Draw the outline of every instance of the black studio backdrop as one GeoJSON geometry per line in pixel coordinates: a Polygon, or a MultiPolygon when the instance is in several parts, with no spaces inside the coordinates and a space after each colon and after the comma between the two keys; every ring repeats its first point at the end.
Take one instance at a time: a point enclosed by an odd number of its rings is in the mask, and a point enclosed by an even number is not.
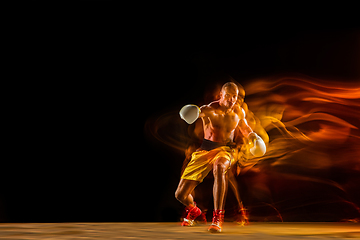
{"type": "Polygon", "coordinates": [[[345,81],[356,81],[360,78],[359,65],[359,29],[351,27],[314,27],[282,28],[246,26],[240,31],[231,32],[210,30],[201,31],[197,28],[148,28],[146,24],[141,28],[120,29],[121,37],[115,37],[113,25],[105,21],[94,24],[95,17],[87,22],[83,20],[71,29],[71,42],[61,43],[62,48],[53,50],[49,54],[54,61],[44,61],[41,70],[29,60],[24,68],[27,76],[40,76],[41,81],[21,85],[22,97],[20,105],[21,117],[17,118],[9,144],[12,154],[8,161],[4,161],[1,178],[0,222],[58,222],[87,221],[91,222],[128,221],[178,221],[182,206],[176,200],[174,196],[184,156],[161,143],[143,130],[146,121],[170,111],[178,111],[181,105],[203,101],[207,89],[230,76],[242,84],[252,79],[290,72],[299,73],[320,78],[341,79],[345,81]]]}

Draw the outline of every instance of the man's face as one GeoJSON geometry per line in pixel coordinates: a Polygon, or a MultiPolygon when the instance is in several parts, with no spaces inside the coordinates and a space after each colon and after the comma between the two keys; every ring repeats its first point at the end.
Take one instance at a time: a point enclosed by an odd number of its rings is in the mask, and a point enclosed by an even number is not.
{"type": "Polygon", "coordinates": [[[237,100],[238,96],[238,89],[230,87],[225,87],[220,93],[220,105],[221,105],[227,108],[232,108],[235,104],[237,100]]]}

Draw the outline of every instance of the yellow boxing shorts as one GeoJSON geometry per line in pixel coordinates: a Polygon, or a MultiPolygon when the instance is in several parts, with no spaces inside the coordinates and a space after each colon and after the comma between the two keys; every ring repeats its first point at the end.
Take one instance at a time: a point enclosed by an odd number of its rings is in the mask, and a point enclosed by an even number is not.
{"type": "Polygon", "coordinates": [[[235,161],[233,154],[234,150],[227,146],[222,146],[208,151],[204,150],[197,151],[192,153],[192,157],[190,161],[184,171],[181,177],[182,179],[193,180],[202,182],[203,180],[213,168],[213,165],[219,157],[227,158],[230,163],[229,169],[235,161]]]}

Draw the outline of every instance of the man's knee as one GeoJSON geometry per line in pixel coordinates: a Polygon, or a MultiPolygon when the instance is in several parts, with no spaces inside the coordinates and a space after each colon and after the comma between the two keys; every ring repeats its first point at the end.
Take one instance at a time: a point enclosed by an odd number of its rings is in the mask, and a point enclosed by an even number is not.
{"type": "Polygon", "coordinates": [[[180,194],[178,190],[176,190],[175,193],[175,197],[178,201],[180,197],[180,194]]]}
{"type": "Polygon", "coordinates": [[[216,162],[214,164],[214,174],[218,173],[219,174],[224,174],[228,171],[230,167],[230,163],[228,159],[221,157],[222,158],[218,158],[216,162]]]}
{"type": "Polygon", "coordinates": [[[175,191],[175,198],[179,201],[181,202],[182,201],[186,198],[185,197],[184,195],[179,188],[175,191]]]}

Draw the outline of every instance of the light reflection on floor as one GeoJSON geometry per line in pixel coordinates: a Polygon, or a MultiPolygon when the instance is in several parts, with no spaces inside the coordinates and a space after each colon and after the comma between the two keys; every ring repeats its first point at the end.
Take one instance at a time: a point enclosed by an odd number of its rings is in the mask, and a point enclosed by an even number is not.
{"type": "Polygon", "coordinates": [[[353,239],[360,238],[360,223],[252,223],[248,226],[242,227],[234,223],[225,222],[223,233],[219,234],[208,234],[206,225],[200,225],[193,227],[181,227],[179,223],[0,223],[0,239],[194,239],[198,240],[203,239],[324,239],[349,238],[353,239]]]}

